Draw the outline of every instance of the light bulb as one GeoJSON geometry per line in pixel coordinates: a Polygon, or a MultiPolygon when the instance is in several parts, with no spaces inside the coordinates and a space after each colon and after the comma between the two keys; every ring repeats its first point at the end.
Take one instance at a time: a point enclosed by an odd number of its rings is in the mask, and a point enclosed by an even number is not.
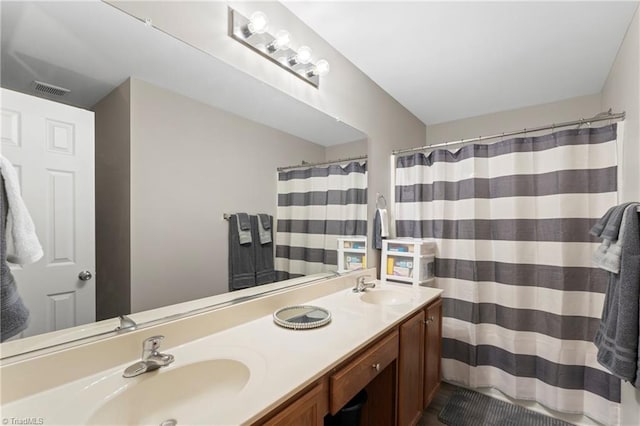
{"type": "Polygon", "coordinates": [[[311,66],[307,71],[307,76],[310,77],[319,76],[323,76],[327,74],[329,72],[330,68],[328,61],[325,60],[325,59],[321,59],[316,62],[316,64],[311,66]]]}
{"type": "Polygon", "coordinates": [[[265,33],[268,29],[268,18],[263,12],[257,11],[250,16],[249,23],[248,22],[247,27],[249,35],[256,34],[260,34],[265,33]]]}
{"type": "Polygon", "coordinates": [[[301,46],[297,51],[296,58],[296,62],[302,64],[307,64],[311,61],[312,51],[308,46],[301,46]]]}
{"type": "Polygon", "coordinates": [[[290,33],[285,30],[279,30],[275,35],[274,39],[267,47],[268,51],[272,53],[278,50],[287,50],[290,46],[291,40],[290,33]]]}
{"type": "Polygon", "coordinates": [[[323,76],[329,73],[330,69],[330,65],[325,59],[321,59],[316,62],[315,67],[315,74],[320,75],[318,76],[323,76]]]}

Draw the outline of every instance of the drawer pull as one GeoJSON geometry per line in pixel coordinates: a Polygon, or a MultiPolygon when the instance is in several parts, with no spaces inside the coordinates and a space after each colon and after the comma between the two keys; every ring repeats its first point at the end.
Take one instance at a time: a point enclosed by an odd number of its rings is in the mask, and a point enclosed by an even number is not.
{"type": "Polygon", "coordinates": [[[381,370],[380,369],[380,363],[376,363],[372,365],[373,366],[371,367],[377,371],[381,370]]]}

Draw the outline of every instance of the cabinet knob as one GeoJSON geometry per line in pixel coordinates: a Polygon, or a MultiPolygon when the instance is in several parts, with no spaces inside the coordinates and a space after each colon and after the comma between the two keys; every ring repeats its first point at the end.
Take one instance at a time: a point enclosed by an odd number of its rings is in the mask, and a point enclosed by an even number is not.
{"type": "Polygon", "coordinates": [[[424,322],[424,324],[428,325],[430,323],[435,321],[435,317],[431,316],[429,317],[424,322]]]}
{"type": "Polygon", "coordinates": [[[374,363],[372,366],[372,368],[376,370],[377,371],[381,370],[380,369],[380,363],[374,363]]]}

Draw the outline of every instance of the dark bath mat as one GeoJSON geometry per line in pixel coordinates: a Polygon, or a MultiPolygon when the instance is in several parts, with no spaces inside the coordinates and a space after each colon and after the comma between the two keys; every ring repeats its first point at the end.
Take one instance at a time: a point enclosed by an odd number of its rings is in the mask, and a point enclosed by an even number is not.
{"type": "Polygon", "coordinates": [[[572,426],[572,424],[534,412],[525,408],[512,404],[466,389],[457,389],[442,409],[438,416],[439,420],[443,423],[450,426],[572,426]]]}

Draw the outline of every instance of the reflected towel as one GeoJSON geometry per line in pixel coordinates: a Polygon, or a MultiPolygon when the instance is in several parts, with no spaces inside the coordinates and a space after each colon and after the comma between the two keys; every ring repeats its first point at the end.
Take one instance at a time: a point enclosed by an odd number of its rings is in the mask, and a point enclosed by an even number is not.
{"type": "Polygon", "coordinates": [[[257,227],[259,236],[260,244],[264,245],[272,242],[271,229],[271,219],[270,215],[264,214],[258,214],[257,227]]]}
{"type": "MultiPolygon", "coordinates": [[[[254,249],[255,269],[255,279],[256,285],[261,285],[274,282],[275,278],[273,244],[271,240],[270,230],[266,230],[269,234],[270,242],[261,242],[261,244],[253,244],[254,249]]],[[[252,223],[252,227],[254,231],[253,238],[257,240],[262,238],[259,231],[262,220],[259,215],[257,216],[251,216],[252,223]]],[[[271,230],[272,227],[272,216],[265,214],[266,219],[271,230]]]]}
{"type": "Polygon", "coordinates": [[[238,224],[238,215],[230,215],[229,222],[228,261],[229,285],[229,291],[239,290],[245,288],[256,286],[255,273],[254,245],[246,244],[241,244],[239,236],[240,228],[238,224]]]}
{"type": "MultiPolygon", "coordinates": [[[[7,254],[6,245],[7,232],[1,232],[0,235],[0,335],[0,341],[4,341],[20,333],[27,328],[29,320],[29,311],[25,306],[19,294],[14,278],[6,261],[7,254]]],[[[3,230],[6,223],[8,208],[4,180],[0,174],[0,225],[3,230]]]]}
{"type": "Polygon", "coordinates": [[[39,260],[43,255],[43,251],[35,231],[35,227],[25,204],[21,196],[17,172],[11,163],[4,157],[0,154],[0,172],[4,180],[4,184],[8,205],[8,210],[6,226],[7,260],[12,263],[23,265],[33,263],[39,260]]]}
{"type": "Polygon", "coordinates": [[[252,243],[251,228],[251,223],[249,217],[247,213],[236,213],[238,234],[239,238],[239,242],[241,245],[248,244],[252,243]]]}
{"type": "Polygon", "coordinates": [[[388,228],[389,228],[388,221],[388,215],[386,209],[377,209],[374,219],[374,229],[373,248],[378,249],[382,249],[382,239],[389,237],[388,228]]]}

